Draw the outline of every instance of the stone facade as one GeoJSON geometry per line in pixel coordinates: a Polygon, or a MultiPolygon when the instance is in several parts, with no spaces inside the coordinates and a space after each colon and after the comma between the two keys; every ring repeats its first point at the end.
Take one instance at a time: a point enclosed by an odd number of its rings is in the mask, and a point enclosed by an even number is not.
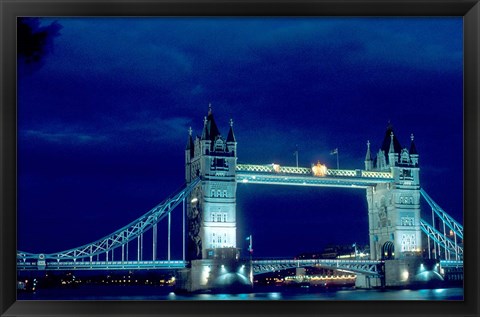
{"type": "Polygon", "coordinates": [[[187,202],[188,233],[189,231],[188,260],[214,258],[215,249],[226,248],[236,248],[236,183],[235,174],[237,158],[237,145],[233,132],[233,122],[230,120],[230,129],[226,139],[221,135],[215,122],[211,108],[209,108],[208,116],[205,117],[202,136],[194,139],[190,133],[185,153],[186,163],[186,182],[188,183],[198,176],[202,177],[201,182],[191,195],[187,202]]]}
{"type": "Polygon", "coordinates": [[[383,144],[379,150],[376,159],[371,159],[369,142],[364,166],[367,170],[390,171],[394,179],[393,183],[381,184],[367,188],[366,195],[368,206],[370,249],[371,259],[375,260],[386,259],[398,259],[413,255],[421,255],[422,244],[420,222],[420,187],[418,157],[412,134],[410,150],[401,147],[390,126],[387,130],[383,144]]]}

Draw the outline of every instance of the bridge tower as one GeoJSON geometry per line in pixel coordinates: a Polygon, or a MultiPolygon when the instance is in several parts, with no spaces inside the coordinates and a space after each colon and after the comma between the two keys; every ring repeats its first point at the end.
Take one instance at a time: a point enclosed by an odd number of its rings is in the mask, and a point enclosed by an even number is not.
{"type": "Polygon", "coordinates": [[[224,280],[228,280],[233,283],[249,285],[248,273],[249,263],[240,263],[236,237],[236,180],[237,144],[233,130],[233,121],[231,120],[228,134],[226,138],[222,136],[218,128],[210,105],[204,121],[202,135],[193,138],[190,128],[185,153],[186,182],[189,183],[197,177],[201,177],[201,182],[192,192],[186,202],[188,230],[188,245],[187,260],[191,260],[191,267],[183,278],[183,288],[188,291],[195,291],[220,287],[224,280]]]}
{"type": "Polygon", "coordinates": [[[226,140],[221,134],[217,126],[210,106],[207,115],[204,119],[204,125],[201,137],[197,137],[193,140],[190,129],[186,150],[186,182],[188,183],[198,176],[202,177],[201,182],[196,190],[194,190],[188,203],[189,237],[190,242],[188,256],[190,260],[213,258],[216,249],[229,248],[236,248],[236,187],[235,172],[237,157],[237,145],[233,130],[233,121],[230,119],[230,127],[226,140]]]}
{"type": "Polygon", "coordinates": [[[413,134],[411,136],[410,149],[402,148],[393,131],[393,127],[389,124],[381,147],[377,153],[375,159],[371,158],[370,145],[368,141],[365,163],[366,170],[390,171],[394,179],[393,183],[381,184],[367,188],[366,192],[368,207],[369,227],[370,249],[371,259],[382,260],[404,259],[413,256],[421,256],[422,246],[420,220],[420,191],[419,168],[419,156],[415,146],[413,134]]]}

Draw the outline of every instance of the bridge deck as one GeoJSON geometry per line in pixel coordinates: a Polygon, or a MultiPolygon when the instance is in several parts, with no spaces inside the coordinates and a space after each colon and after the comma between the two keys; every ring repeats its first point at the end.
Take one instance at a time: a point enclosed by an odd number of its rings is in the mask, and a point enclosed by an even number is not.
{"type": "Polygon", "coordinates": [[[292,185],[303,186],[317,186],[340,187],[350,187],[365,188],[380,183],[390,183],[394,181],[391,172],[384,172],[357,170],[326,170],[324,174],[316,176],[313,173],[312,169],[300,167],[281,167],[275,164],[265,165],[254,165],[238,164],[236,167],[236,178],[237,182],[245,183],[262,184],[292,185]]]}
{"type": "MultiPolygon", "coordinates": [[[[64,261],[56,262],[46,262],[44,270],[135,270],[142,269],[140,270],[157,269],[180,269],[185,268],[188,262],[184,261],[110,261],[100,261],[84,262],[64,261]]],[[[17,270],[35,270],[39,269],[37,262],[17,262],[17,270]]]]}
{"type": "MultiPolygon", "coordinates": [[[[40,268],[37,262],[33,261],[21,261],[17,262],[17,269],[23,271],[40,270],[38,269],[51,270],[147,270],[152,269],[173,270],[182,269],[188,266],[188,261],[175,260],[173,261],[97,261],[90,262],[60,261],[45,262],[45,268],[40,268]]],[[[320,267],[349,272],[356,274],[381,275],[380,266],[384,265],[384,261],[370,260],[351,260],[329,259],[305,259],[301,260],[295,259],[277,259],[275,260],[253,260],[252,263],[254,274],[261,274],[274,271],[309,266],[316,267],[320,267]]],[[[463,267],[463,261],[440,260],[441,267],[463,267]]]]}
{"type": "Polygon", "coordinates": [[[260,274],[274,271],[299,267],[306,267],[310,266],[315,267],[320,267],[337,270],[358,274],[363,274],[375,276],[379,276],[382,274],[380,268],[383,265],[384,261],[368,260],[351,260],[329,259],[288,259],[286,260],[256,260],[252,261],[254,274],[260,274]]]}

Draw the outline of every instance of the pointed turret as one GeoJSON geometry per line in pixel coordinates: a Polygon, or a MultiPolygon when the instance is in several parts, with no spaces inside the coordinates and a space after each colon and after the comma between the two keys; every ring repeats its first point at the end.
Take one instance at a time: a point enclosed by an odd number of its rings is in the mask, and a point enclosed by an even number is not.
{"type": "Polygon", "coordinates": [[[395,153],[394,146],[394,137],[393,130],[390,134],[390,142],[389,149],[388,153],[391,154],[391,153],[395,153]]]}
{"type": "Polygon", "coordinates": [[[236,147],[237,143],[234,135],[233,128],[233,121],[234,120],[230,119],[229,124],[230,124],[230,128],[228,134],[226,142],[227,142],[228,151],[231,152],[232,152],[233,155],[236,155],[236,147]]]}
{"type": "Polygon", "coordinates": [[[368,171],[373,169],[373,161],[371,155],[370,147],[370,143],[368,139],[367,144],[367,150],[365,158],[365,170],[367,170],[368,171]]]}
{"type": "Polygon", "coordinates": [[[388,163],[390,167],[394,167],[397,160],[396,159],[396,155],[394,147],[394,136],[393,131],[391,131],[390,136],[390,144],[388,154],[388,163]]]}
{"type": "Polygon", "coordinates": [[[214,147],[219,147],[217,146],[224,147],[220,144],[215,145],[217,140],[218,139],[222,139],[224,143],[224,141],[216,124],[213,114],[211,104],[209,104],[208,115],[204,119],[204,126],[201,139],[203,145],[204,143],[203,152],[206,153],[209,151],[214,151],[214,147]]]}
{"type": "Polygon", "coordinates": [[[381,148],[386,154],[388,154],[390,149],[391,137],[392,132],[394,134],[393,141],[393,148],[395,153],[400,153],[402,149],[402,147],[395,135],[393,129],[393,127],[391,123],[389,123],[385,135],[381,148]]]}
{"type": "Polygon", "coordinates": [[[230,126],[230,127],[227,138],[227,142],[236,142],[233,130],[233,121],[231,118],[229,122],[230,126]]]}
{"type": "Polygon", "coordinates": [[[201,138],[201,152],[204,154],[208,154],[211,150],[211,144],[210,135],[208,127],[208,121],[207,117],[204,117],[204,125],[201,138]]]}
{"type": "Polygon", "coordinates": [[[195,158],[195,146],[194,142],[192,138],[192,128],[190,127],[188,131],[189,134],[185,150],[185,177],[186,182],[190,182],[192,179],[192,162],[195,158]]]}
{"type": "Polygon", "coordinates": [[[414,136],[412,132],[411,137],[411,143],[409,152],[412,163],[413,164],[416,166],[418,165],[419,161],[419,155],[416,148],[414,141],[414,136]]]}
{"type": "Polygon", "coordinates": [[[365,161],[371,161],[372,159],[371,155],[370,144],[369,140],[367,140],[367,150],[366,154],[365,161]]]}
{"type": "Polygon", "coordinates": [[[215,122],[212,110],[211,104],[209,104],[209,107],[207,119],[207,125],[208,137],[213,143],[217,137],[218,136],[220,136],[220,133],[218,128],[215,122]]]}
{"type": "Polygon", "coordinates": [[[399,142],[394,133],[393,132],[393,127],[391,123],[389,122],[384,139],[382,145],[381,150],[383,150],[386,155],[387,165],[394,166],[395,164],[395,157],[396,157],[398,161],[398,156],[402,149],[402,147],[399,142]],[[391,152],[396,154],[397,155],[393,155],[393,165],[391,162],[390,158],[390,154],[392,146],[393,146],[393,152],[391,152]],[[393,139],[392,137],[393,134],[393,139]]]}
{"type": "Polygon", "coordinates": [[[377,170],[385,170],[387,167],[385,152],[381,149],[379,149],[379,150],[376,157],[376,166],[377,170]]]}
{"type": "Polygon", "coordinates": [[[192,136],[192,129],[190,126],[188,132],[189,134],[186,147],[186,151],[189,151],[190,157],[191,158],[195,157],[194,156],[194,144],[192,136]]]}
{"type": "Polygon", "coordinates": [[[202,132],[201,140],[208,140],[209,138],[209,136],[207,126],[207,117],[204,117],[204,126],[202,132]]]}
{"type": "Polygon", "coordinates": [[[411,137],[411,143],[409,153],[410,155],[415,154],[419,155],[418,154],[414,141],[414,136],[412,132],[411,137]]]}

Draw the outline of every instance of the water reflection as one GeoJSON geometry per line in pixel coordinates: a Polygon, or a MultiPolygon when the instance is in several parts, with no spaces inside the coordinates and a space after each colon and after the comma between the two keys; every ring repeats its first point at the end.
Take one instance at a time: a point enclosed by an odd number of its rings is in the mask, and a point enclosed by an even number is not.
{"type": "Polygon", "coordinates": [[[266,296],[270,299],[276,300],[281,299],[281,293],[277,292],[271,292],[273,293],[268,293],[268,296],[266,296]]]}
{"type": "Polygon", "coordinates": [[[278,300],[310,300],[323,301],[340,300],[353,301],[360,300],[365,301],[392,300],[463,300],[464,293],[462,288],[423,289],[417,290],[361,290],[351,289],[345,290],[313,291],[309,289],[283,289],[276,287],[272,289],[256,289],[254,293],[230,294],[175,294],[172,289],[160,287],[119,287],[95,286],[66,289],[43,289],[39,290],[34,293],[18,293],[18,300],[176,300],[198,300],[202,301],[207,300],[242,300],[246,301],[253,300],[273,301],[278,300]]]}

